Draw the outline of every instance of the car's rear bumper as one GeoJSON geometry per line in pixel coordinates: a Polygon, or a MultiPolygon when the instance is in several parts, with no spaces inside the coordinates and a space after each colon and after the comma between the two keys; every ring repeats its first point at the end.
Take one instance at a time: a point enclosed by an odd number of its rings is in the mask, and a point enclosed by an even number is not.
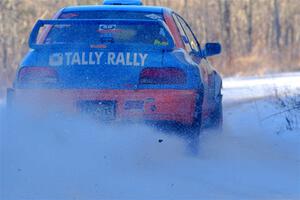
{"type": "Polygon", "coordinates": [[[115,105],[114,121],[129,121],[133,120],[154,121],[167,121],[178,122],[187,125],[193,124],[194,120],[197,95],[198,94],[196,90],[92,90],[82,89],[74,90],[66,89],[62,90],[50,89],[43,90],[15,89],[13,97],[13,103],[21,105],[25,103],[31,105],[36,109],[40,108],[43,112],[48,110],[57,109],[64,112],[73,113],[78,113],[83,109],[78,105],[94,102],[113,102],[115,105]]]}

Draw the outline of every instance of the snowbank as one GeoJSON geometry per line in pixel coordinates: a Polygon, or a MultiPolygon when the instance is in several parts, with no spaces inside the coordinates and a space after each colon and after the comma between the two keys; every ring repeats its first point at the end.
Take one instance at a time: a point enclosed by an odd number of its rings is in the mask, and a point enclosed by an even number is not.
{"type": "Polygon", "coordinates": [[[224,88],[225,104],[240,103],[238,102],[259,99],[270,96],[281,94],[286,92],[286,90],[299,92],[300,88],[300,73],[287,73],[285,74],[278,74],[270,75],[262,77],[255,77],[233,78],[228,78],[224,79],[224,88]]]}

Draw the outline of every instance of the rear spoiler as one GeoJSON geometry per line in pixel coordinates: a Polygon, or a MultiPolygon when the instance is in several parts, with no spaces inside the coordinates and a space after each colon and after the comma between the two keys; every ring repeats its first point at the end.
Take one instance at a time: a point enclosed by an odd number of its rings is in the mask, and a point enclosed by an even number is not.
{"type": "MultiPolygon", "coordinates": [[[[38,20],[34,26],[30,35],[29,40],[29,47],[32,49],[36,49],[47,46],[54,46],[56,45],[38,43],[38,37],[41,26],[42,27],[46,25],[51,25],[49,26],[58,25],[86,25],[107,24],[126,24],[130,25],[141,24],[158,24],[166,29],[168,33],[168,37],[173,39],[173,38],[166,24],[161,20],[139,20],[117,19],[108,19],[110,20],[104,19],[55,19],[53,20],[38,20]]],[[[173,49],[175,45],[173,40],[172,39],[171,44],[167,45],[169,46],[164,47],[164,49],[173,49]]],[[[47,34],[50,30],[51,29],[47,30],[45,34],[47,34]]]]}

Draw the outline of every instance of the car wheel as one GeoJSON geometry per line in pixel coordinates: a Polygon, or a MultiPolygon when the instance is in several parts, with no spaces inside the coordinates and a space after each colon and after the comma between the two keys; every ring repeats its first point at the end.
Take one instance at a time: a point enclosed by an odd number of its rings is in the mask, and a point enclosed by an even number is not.
{"type": "Polygon", "coordinates": [[[196,101],[195,118],[194,122],[191,129],[191,135],[192,137],[196,137],[200,135],[202,126],[202,114],[203,98],[201,94],[200,96],[201,92],[198,96],[198,97],[196,101]]]}
{"type": "Polygon", "coordinates": [[[222,95],[220,95],[222,94],[218,95],[218,97],[214,111],[211,113],[209,121],[210,123],[209,127],[213,129],[222,129],[223,125],[223,108],[222,99],[222,95]]]}

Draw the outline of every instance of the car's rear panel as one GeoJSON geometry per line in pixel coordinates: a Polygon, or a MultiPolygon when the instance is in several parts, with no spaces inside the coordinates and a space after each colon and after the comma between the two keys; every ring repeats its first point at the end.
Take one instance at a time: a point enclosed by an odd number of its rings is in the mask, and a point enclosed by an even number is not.
{"type": "Polygon", "coordinates": [[[73,45],[73,46],[46,45],[47,48],[38,48],[29,52],[20,68],[15,81],[14,103],[32,103],[43,111],[60,111],[72,113],[85,113],[97,119],[107,121],[129,121],[133,120],[160,121],[173,121],[191,125],[194,121],[197,99],[201,98],[202,85],[200,75],[197,66],[186,60],[185,52],[177,49],[152,48],[133,45],[100,45],[85,47],[73,45]]]}
{"type": "MultiPolygon", "coordinates": [[[[49,66],[49,62],[53,55],[64,54],[62,51],[48,51],[42,52],[31,52],[23,66],[19,71],[16,83],[15,99],[20,99],[22,104],[25,100],[29,102],[34,102],[38,101],[42,108],[53,108],[49,105],[64,105],[59,107],[68,112],[91,112],[94,107],[94,110],[100,109],[102,105],[110,107],[110,113],[114,113],[114,117],[107,117],[111,120],[129,120],[174,121],[189,124],[193,122],[195,111],[195,100],[200,87],[199,83],[195,82],[195,77],[197,80],[197,68],[190,69],[183,65],[179,66],[175,61],[181,58],[180,52],[173,52],[165,53],[152,51],[144,51],[140,50],[140,54],[148,55],[143,66],[105,65],[107,59],[108,53],[119,54],[126,54],[126,52],[116,52],[102,50],[103,55],[103,65],[75,65],[49,66]],[[162,60],[164,56],[166,61],[162,60]],[[170,63],[167,65],[166,60],[170,63]]],[[[99,53],[99,51],[92,51],[92,53],[99,53]]],[[[91,53],[87,51],[85,55],[91,53]]],[[[82,51],[80,55],[85,54],[82,51]]]]}
{"type": "Polygon", "coordinates": [[[140,90],[136,91],[132,90],[106,90],[96,89],[92,90],[82,89],[56,90],[58,89],[37,90],[27,90],[17,89],[15,93],[14,102],[15,103],[23,105],[35,103],[34,104],[35,109],[47,113],[54,111],[58,113],[79,113],[88,114],[98,120],[111,121],[111,120],[118,121],[171,121],[180,122],[184,124],[189,124],[193,123],[195,107],[196,91],[192,90],[140,90]]]}

